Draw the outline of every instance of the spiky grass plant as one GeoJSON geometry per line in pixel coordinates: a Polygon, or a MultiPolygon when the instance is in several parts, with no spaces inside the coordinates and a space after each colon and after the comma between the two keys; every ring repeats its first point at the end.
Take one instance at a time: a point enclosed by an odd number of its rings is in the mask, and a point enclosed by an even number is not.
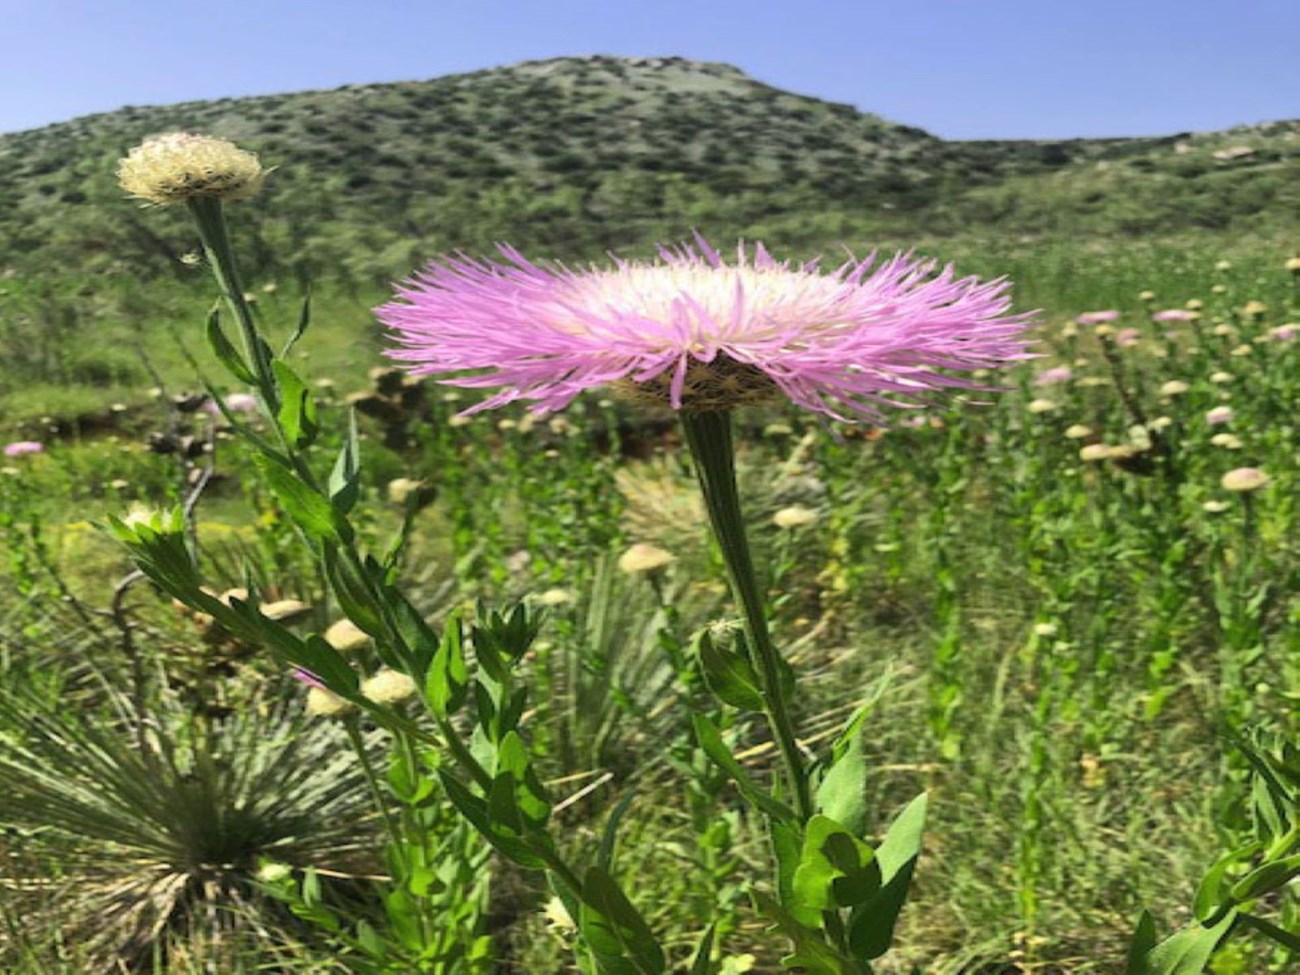
{"type": "MultiPolygon", "coordinates": [[[[285,920],[259,892],[254,879],[261,857],[293,865],[317,865],[345,873],[357,866],[371,841],[364,785],[339,736],[321,728],[304,735],[298,711],[272,698],[256,701],[219,722],[196,721],[165,692],[144,717],[149,731],[143,750],[134,737],[137,701],[106,683],[103,703],[69,702],[16,687],[0,688],[0,825],[27,836],[22,856],[9,857],[3,882],[8,901],[20,896],[41,904],[51,939],[75,945],[77,956],[103,966],[147,967],[156,948],[175,935],[189,934],[213,947],[251,932],[265,937],[285,920]]],[[[14,940],[0,933],[0,957],[8,966],[14,940]]]]}

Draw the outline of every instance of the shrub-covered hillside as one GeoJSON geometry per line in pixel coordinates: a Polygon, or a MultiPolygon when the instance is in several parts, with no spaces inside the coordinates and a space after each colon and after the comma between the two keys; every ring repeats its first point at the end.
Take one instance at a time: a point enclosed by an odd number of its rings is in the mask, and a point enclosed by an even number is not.
{"type": "Polygon", "coordinates": [[[693,225],[720,235],[757,234],[794,246],[1005,229],[1023,233],[1140,233],[1186,229],[1283,228],[1300,217],[1300,122],[1283,122],[1220,133],[1148,139],[950,142],[855,109],[774,89],[729,66],[669,58],[594,57],[547,60],[424,81],[143,108],[135,107],[0,137],[0,264],[26,272],[166,268],[194,246],[179,214],[143,216],[113,183],[114,160],[148,134],[182,128],[232,138],[278,168],[266,195],[237,214],[241,239],[253,241],[253,262],[309,277],[345,273],[362,279],[399,273],[423,256],[448,247],[476,248],[504,239],[573,259],[654,239],[676,239],[693,225]]]}

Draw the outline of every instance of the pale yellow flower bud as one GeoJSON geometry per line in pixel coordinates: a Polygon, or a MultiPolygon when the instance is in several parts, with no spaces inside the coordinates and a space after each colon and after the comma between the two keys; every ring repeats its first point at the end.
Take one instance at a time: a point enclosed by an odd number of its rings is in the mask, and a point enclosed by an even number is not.
{"type": "Polygon", "coordinates": [[[362,683],[360,688],[362,695],[372,702],[385,705],[394,704],[411,698],[417,691],[415,682],[411,677],[398,671],[387,668],[383,668],[362,683]]]}
{"type": "Polygon", "coordinates": [[[630,547],[618,560],[618,567],[622,572],[631,575],[655,572],[663,569],[675,560],[675,556],[659,547],[648,543],[637,543],[630,547]]]}
{"type": "Polygon", "coordinates": [[[1190,388],[1187,383],[1179,380],[1171,380],[1163,383],[1159,390],[1160,395],[1167,397],[1177,396],[1186,393],[1190,388]]]}
{"type": "Polygon", "coordinates": [[[1234,492],[1252,492],[1268,485],[1272,479],[1263,471],[1256,468],[1238,468],[1224,474],[1220,482],[1223,489],[1234,492]]]}
{"type": "Polygon", "coordinates": [[[119,163],[117,173],[119,184],[129,194],[157,205],[168,205],[201,198],[236,200],[254,195],[261,187],[267,174],[255,154],[240,149],[233,143],[226,140],[179,132],[151,137],[134,148],[119,163]]]}
{"type": "Polygon", "coordinates": [[[552,588],[539,594],[536,598],[537,604],[547,607],[555,607],[568,604],[574,601],[572,593],[565,589],[561,588],[552,588]]]}
{"type": "Polygon", "coordinates": [[[795,505],[778,510],[773,516],[772,520],[775,525],[783,529],[793,529],[813,524],[819,519],[816,512],[804,506],[795,505]]]}
{"type": "Polygon", "coordinates": [[[332,647],[341,653],[355,652],[367,646],[371,641],[371,636],[361,629],[349,619],[344,618],[337,621],[328,628],[323,635],[324,640],[332,647]]]}
{"type": "Polygon", "coordinates": [[[1069,439],[1083,439],[1092,435],[1093,431],[1090,427],[1080,424],[1075,424],[1068,427],[1064,432],[1064,436],[1069,439]]]}
{"type": "Polygon", "coordinates": [[[307,692],[305,710],[308,715],[314,717],[342,717],[355,710],[355,705],[343,698],[326,689],[312,686],[307,692]]]}

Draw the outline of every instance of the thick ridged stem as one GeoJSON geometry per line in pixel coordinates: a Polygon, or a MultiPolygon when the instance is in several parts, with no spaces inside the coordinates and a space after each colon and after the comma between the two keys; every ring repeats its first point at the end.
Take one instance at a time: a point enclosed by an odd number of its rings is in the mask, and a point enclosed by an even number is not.
{"type": "Polygon", "coordinates": [[[787,667],[771,641],[761,594],[750,553],[735,475],[734,454],[730,411],[704,412],[682,411],[681,419],[710,519],[723,556],[734,597],[742,610],[748,644],[760,681],[765,714],[783,760],[795,804],[802,821],[806,822],[813,814],[807,771],[803,762],[789,716],[782,672],[787,667]]]}

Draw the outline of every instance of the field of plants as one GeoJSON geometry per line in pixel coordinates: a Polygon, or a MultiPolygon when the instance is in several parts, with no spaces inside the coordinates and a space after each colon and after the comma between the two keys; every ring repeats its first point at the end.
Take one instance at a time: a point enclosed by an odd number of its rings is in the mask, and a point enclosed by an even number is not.
{"type": "Polygon", "coordinates": [[[412,376],[384,355],[394,344],[372,312],[391,288],[282,280],[263,263],[241,283],[208,211],[193,205],[204,249],[172,277],[11,273],[0,281],[0,441],[0,969],[6,972],[747,973],[987,975],[1282,975],[1300,963],[1300,536],[1297,526],[1300,265],[1286,241],[1198,237],[1164,242],[947,239],[922,249],[967,274],[1010,278],[1015,312],[1036,310],[1030,358],[974,377],[995,391],[958,390],[921,409],[885,409],[887,424],[839,422],[780,401],[734,411],[738,513],[707,450],[726,434],[604,389],[541,417],[516,404],[466,415],[482,393],[412,376]],[[736,539],[751,549],[757,582],[748,597],[736,539]]]}

